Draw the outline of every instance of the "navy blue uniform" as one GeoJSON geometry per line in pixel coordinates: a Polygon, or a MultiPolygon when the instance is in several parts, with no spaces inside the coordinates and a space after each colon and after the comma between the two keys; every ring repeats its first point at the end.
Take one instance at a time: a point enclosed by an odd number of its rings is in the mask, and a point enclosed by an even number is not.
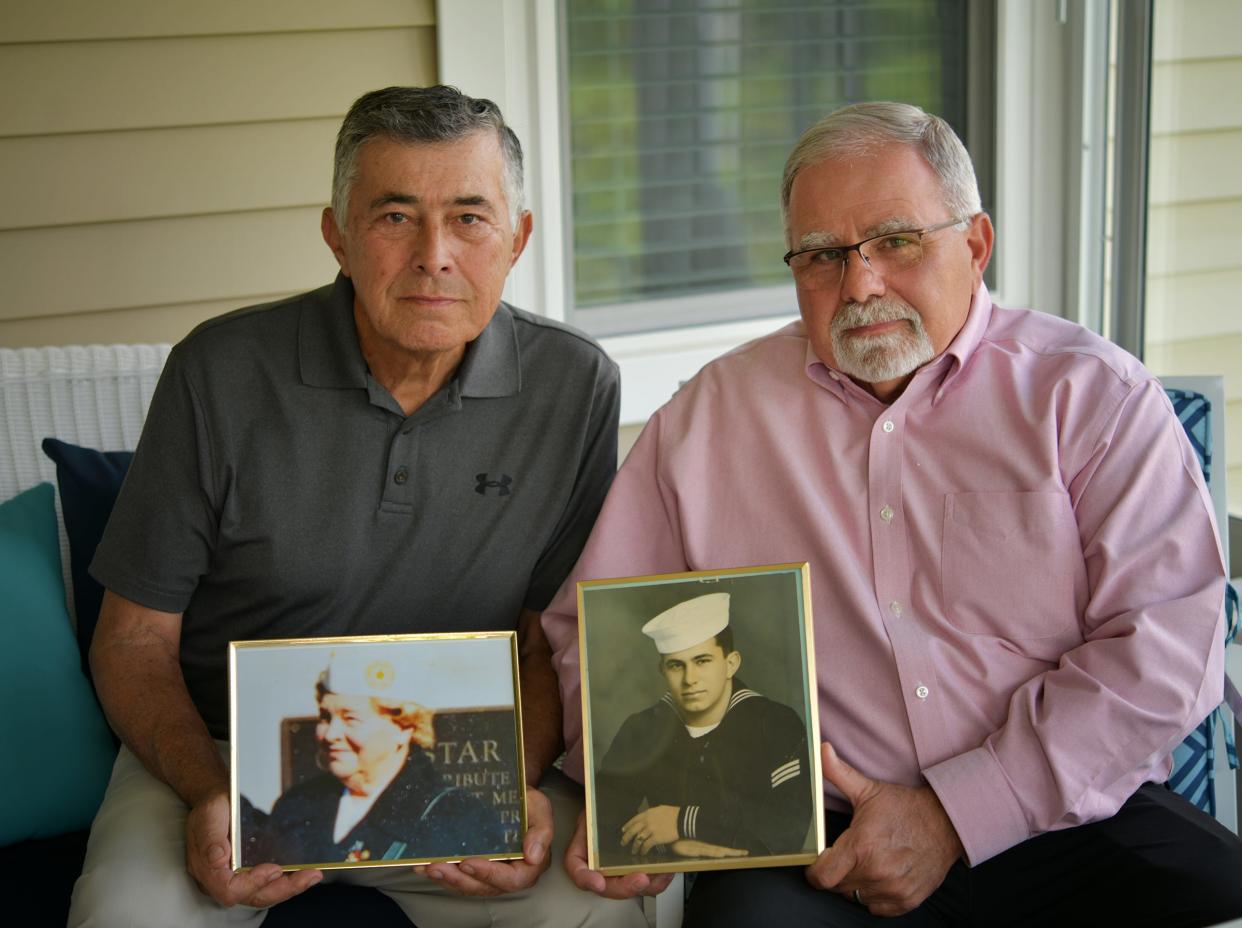
{"type": "Polygon", "coordinates": [[[344,787],[336,777],[327,773],[292,788],[278,799],[262,830],[267,840],[243,861],[248,865],[262,862],[323,864],[350,861],[414,858],[459,858],[491,855],[503,850],[521,851],[520,839],[507,849],[499,813],[464,789],[445,787],[429,759],[418,750],[412,750],[403,769],[381,794],[366,815],[338,842],[333,839],[337,809],[344,787]]]}
{"type": "Polygon", "coordinates": [[[676,859],[664,846],[639,857],[620,844],[622,825],[645,806],[677,806],[679,837],[746,850],[752,855],[794,853],[806,849],[814,795],[809,781],[805,726],[793,710],[738,684],[719,726],[701,737],[691,737],[670,696],[627,719],[614,738],[597,775],[601,863],[605,866],[676,859]]]}

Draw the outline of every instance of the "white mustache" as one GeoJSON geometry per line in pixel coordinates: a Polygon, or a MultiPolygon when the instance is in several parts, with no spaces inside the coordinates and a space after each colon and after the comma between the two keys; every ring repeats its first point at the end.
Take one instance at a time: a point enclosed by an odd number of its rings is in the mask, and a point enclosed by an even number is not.
{"type": "Polygon", "coordinates": [[[887,322],[904,320],[915,323],[916,328],[920,327],[921,319],[912,307],[899,300],[888,298],[877,298],[863,304],[855,303],[846,304],[834,315],[831,326],[833,331],[839,333],[864,326],[887,322]]]}

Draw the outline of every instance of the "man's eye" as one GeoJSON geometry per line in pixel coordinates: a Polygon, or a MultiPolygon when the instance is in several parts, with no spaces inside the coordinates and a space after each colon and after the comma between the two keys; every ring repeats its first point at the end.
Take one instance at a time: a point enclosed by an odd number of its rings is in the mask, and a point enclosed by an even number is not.
{"type": "Polygon", "coordinates": [[[898,234],[883,238],[878,243],[879,247],[886,250],[895,251],[912,247],[918,243],[915,237],[903,234],[898,234]]]}
{"type": "Polygon", "coordinates": [[[838,264],[843,260],[844,252],[842,249],[825,249],[813,253],[809,256],[811,263],[829,265],[838,264]]]}
{"type": "Polygon", "coordinates": [[[465,214],[460,217],[459,221],[466,225],[472,225],[481,222],[481,217],[476,214],[465,214]]]}
{"type": "Polygon", "coordinates": [[[405,214],[397,212],[386,213],[384,217],[387,222],[391,224],[402,224],[409,220],[405,214]]]}

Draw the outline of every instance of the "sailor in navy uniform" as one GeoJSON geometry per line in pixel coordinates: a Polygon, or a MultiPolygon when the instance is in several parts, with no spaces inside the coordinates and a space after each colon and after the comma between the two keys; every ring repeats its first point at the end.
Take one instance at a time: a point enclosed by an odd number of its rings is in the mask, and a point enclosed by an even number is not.
{"type": "Polygon", "coordinates": [[[596,776],[601,865],[612,866],[690,857],[730,857],[795,853],[814,848],[807,840],[814,806],[805,725],[793,710],[746,687],[737,676],[742,656],[733,648],[726,593],[712,593],[684,602],[651,619],[642,629],[655,642],[668,691],[658,703],[626,719],[607,752],[596,776]]]}

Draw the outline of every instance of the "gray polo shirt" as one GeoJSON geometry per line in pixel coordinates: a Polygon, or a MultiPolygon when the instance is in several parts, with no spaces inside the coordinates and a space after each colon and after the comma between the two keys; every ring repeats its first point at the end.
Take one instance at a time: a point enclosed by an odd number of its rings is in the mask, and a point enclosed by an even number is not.
{"type": "Polygon", "coordinates": [[[106,588],[149,608],[184,614],[180,656],[189,692],[214,737],[227,737],[227,643],[233,639],[515,629],[521,608],[543,609],[572,567],[598,513],[615,469],[619,384],[617,368],[593,341],[565,326],[501,304],[486,330],[469,345],[455,378],[409,417],[367,371],[354,328],[352,283],[339,276],[333,285],[278,303],[244,309],[202,324],[172,351],[155,394],[139,446],[90,571],[106,588]]]}

